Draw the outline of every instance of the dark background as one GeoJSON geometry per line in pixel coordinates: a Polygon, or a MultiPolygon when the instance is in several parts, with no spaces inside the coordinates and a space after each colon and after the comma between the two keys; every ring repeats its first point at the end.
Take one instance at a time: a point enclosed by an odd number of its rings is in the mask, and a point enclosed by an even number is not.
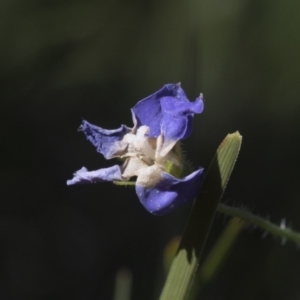
{"type": "MultiPolygon", "coordinates": [[[[300,118],[300,36],[299,1],[260,0],[142,1],[92,1],[2,0],[0,4],[0,108],[1,116],[0,197],[1,201],[0,234],[1,247],[0,299],[112,299],[116,271],[123,267],[131,270],[133,278],[132,299],[157,299],[164,281],[163,256],[164,248],[173,236],[182,233],[190,206],[165,217],[154,217],[142,208],[133,189],[118,187],[108,183],[67,187],[65,182],[72,177],[73,172],[84,166],[91,170],[111,165],[112,161],[105,161],[77,130],[82,117],[104,128],[117,128],[121,123],[132,126],[130,108],[139,100],[157,90],[166,83],[180,81],[191,101],[204,92],[205,108],[203,114],[196,116],[192,136],[184,142],[184,148],[190,161],[196,166],[207,167],[218,145],[227,133],[239,130],[244,139],[239,159],[223,200],[238,207],[245,206],[261,216],[268,216],[273,222],[280,223],[283,217],[300,231],[299,166],[300,142],[299,138],[300,118]]],[[[200,293],[201,299],[300,299],[300,251],[291,242],[282,247],[280,240],[269,237],[262,239],[262,230],[245,230],[217,276],[200,293]]],[[[218,217],[215,222],[207,246],[207,252],[225,225],[224,218],[218,217]]]]}

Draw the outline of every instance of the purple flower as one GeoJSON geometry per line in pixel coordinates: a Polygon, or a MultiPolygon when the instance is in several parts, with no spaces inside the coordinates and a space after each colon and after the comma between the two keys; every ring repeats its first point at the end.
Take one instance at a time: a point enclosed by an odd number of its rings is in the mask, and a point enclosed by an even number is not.
{"type": "Polygon", "coordinates": [[[185,176],[179,140],[187,138],[191,132],[194,114],[203,112],[203,100],[202,94],[193,102],[189,101],[179,84],[166,84],[159,91],[140,101],[132,108],[132,114],[134,126],[130,128],[124,125],[114,130],[106,130],[91,124],[84,120],[80,128],[87,138],[106,159],[118,157],[124,160],[123,164],[101,169],[94,171],[89,171],[84,167],[77,171],[72,179],[67,181],[68,185],[84,183],[90,183],[108,181],[125,184],[133,177],[137,178],[135,184],[137,194],[143,206],[151,213],[157,215],[163,215],[192,200],[198,195],[203,179],[203,169],[201,168],[185,176]]]}

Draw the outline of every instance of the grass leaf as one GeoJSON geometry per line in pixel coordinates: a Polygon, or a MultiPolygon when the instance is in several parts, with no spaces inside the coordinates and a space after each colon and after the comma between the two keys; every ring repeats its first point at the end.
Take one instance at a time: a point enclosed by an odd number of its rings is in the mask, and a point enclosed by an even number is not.
{"type": "Polygon", "coordinates": [[[190,216],[182,239],[177,253],[172,264],[165,284],[160,299],[163,300],[179,300],[186,299],[193,281],[200,260],[201,254],[207,238],[218,204],[221,198],[231,174],[240,149],[242,138],[238,132],[227,135],[219,147],[210,165],[199,196],[196,200],[190,216]]]}

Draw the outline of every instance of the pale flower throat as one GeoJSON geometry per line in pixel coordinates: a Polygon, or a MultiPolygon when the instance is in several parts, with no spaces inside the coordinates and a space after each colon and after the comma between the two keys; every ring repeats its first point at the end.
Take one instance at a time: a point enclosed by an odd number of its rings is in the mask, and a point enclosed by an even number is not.
{"type": "Polygon", "coordinates": [[[121,144],[127,144],[126,150],[120,157],[125,159],[125,161],[121,168],[122,174],[122,178],[127,181],[133,176],[137,176],[137,184],[149,187],[156,185],[162,178],[162,172],[172,173],[172,166],[176,166],[176,169],[182,169],[182,164],[179,155],[177,154],[171,149],[163,156],[161,156],[161,151],[163,140],[163,136],[161,135],[157,138],[148,138],[149,127],[145,126],[141,126],[134,133],[134,129],[123,137],[121,144]]]}

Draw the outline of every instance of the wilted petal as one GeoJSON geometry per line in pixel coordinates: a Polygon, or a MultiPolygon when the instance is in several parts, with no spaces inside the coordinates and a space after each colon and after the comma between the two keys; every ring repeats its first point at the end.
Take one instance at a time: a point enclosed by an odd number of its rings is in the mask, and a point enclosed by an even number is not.
{"type": "Polygon", "coordinates": [[[73,179],[67,181],[67,185],[79,184],[84,183],[91,183],[107,181],[118,181],[122,180],[121,171],[119,165],[114,165],[114,166],[93,171],[89,171],[84,167],[81,168],[81,169],[74,173],[73,179]]]}
{"type": "Polygon", "coordinates": [[[169,213],[175,209],[186,203],[195,199],[198,194],[202,184],[203,178],[203,169],[201,168],[187,176],[183,178],[178,179],[166,173],[162,173],[162,180],[157,183],[154,187],[147,187],[143,185],[136,185],[136,191],[142,205],[151,213],[157,215],[163,215],[169,213]]]}
{"type": "Polygon", "coordinates": [[[80,130],[83,131],[89,141],[96,147],[98,152],[100,153],[107,159],[122,155],[122,153],[126,150],[127,144],[121,142],[125,134],[127,134],[131,129],[124,125],[117,129],[113,130],[107,130],[89,123],[89,122],[83,120],[80,130]]]}
{"type": "Polygon", "coordinates": [[[169,115],[165,114],[161,122],[162,132],[161,144],[157,146],[159,146],[157,150],[157,155],[161,157],[163,157],[167,155],[177,142],[177,141],[181,139],[180,135],[183,136],[186,134],[187,130],[189,130],[192,125],[192,120],[190,123],[190,127],[188,123],[188,118],[184,116],[177,116],[169,115]]]}
{"type": "Polygon", "coordinates": [[[176,84],[166,84],[159,90],[153,94],[142,100],[137,103],[132,109],[132,111],[138,127],[145,125],[149,127],[150,129],[148,136],[157,138],[160,135],[161,131],[160,125],[163,114],[160,103],[161,98],[166,97],[177,97],[178,89],[182,89],[176,84]]]}
{"type": "Polygon", "coordinates": [[[193,119],[194,113],[202,113],[204,105],[203,104],[202,95],[193,102],[189,102],[187,98],[183,96],[179,98],[169,97],[165,97],[161,99],[161,105],[163,113],[163,117],[161,123],[161,130],[164,134],[164,139],[167,141],[176,141],[187,138],[190,134],[192,129],[193,123],[193,119]]]}
{"type": "Polygon", "coordinates": [[[201,113],[202,112],[204,107],[203,100],[203,95],[201,94],[194,102],[190,102],[186,97],[182,89],[180,87],[180,97],[163,97],[161,100],[161,106],[164,113],[168,113],[174,115],[185,115],[197,113],[201,113]]]}
{"type": "Polygon", "coordinates": [[[157,138],[161,135],[161,146],[159,150],[158,156],[165,156],[170,151],[177,141],[188,137],[191,132],[193,124],[193,117],[195,113],[201,113],[203,110],[203,100],[202,93],[194,102],[190,102],[187,98],[184,91],[180,86],[180,84],[167,84],[162,89],[150,96],[138,102],[132,110],[134,122],[137,128],[144,125],[149,126],[149,131],[148,136],[157,138]]]}

